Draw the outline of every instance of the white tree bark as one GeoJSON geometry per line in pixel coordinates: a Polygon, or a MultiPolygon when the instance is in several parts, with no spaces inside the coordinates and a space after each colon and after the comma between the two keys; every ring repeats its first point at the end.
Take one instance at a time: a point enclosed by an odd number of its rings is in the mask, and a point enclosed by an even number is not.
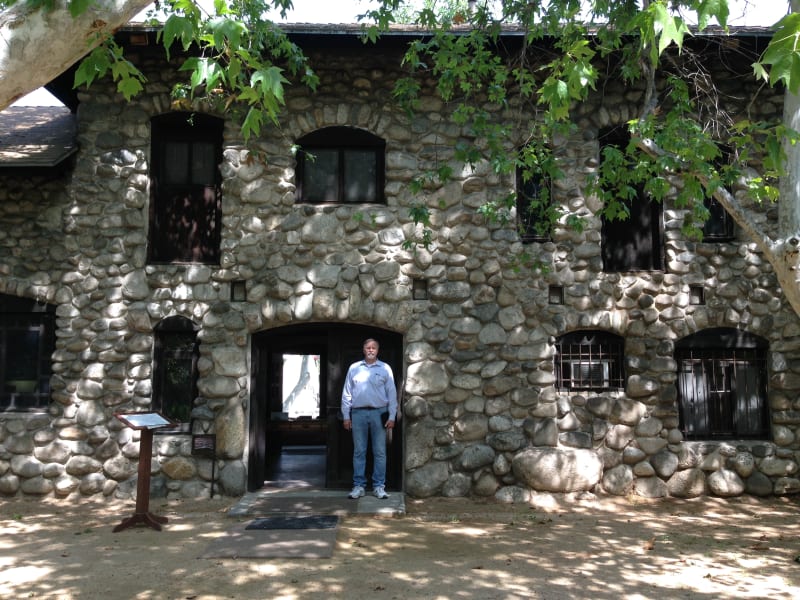
{"type": "Polygon", "coordinates": [[[48,83],[84,56],[106,36],[128,22],[137,14],[151,4],[153,0],[101,0],[80,16],[73,18],[67,9],[64,0],[57,0],[55,10],[31,10],[24,1],[0,12],[0,111],[26,94],[48,83]]]}

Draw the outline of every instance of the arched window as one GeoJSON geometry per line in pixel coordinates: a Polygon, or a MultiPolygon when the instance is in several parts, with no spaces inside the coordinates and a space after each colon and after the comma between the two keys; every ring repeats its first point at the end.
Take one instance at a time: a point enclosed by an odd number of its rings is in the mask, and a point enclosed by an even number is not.
{"type": "Polygon", "coordinates": [[[151,122],[151,195],[148,252],[149,261],[157,263],[188,262],[214,264],[219,262],[221,226],[221,179],[218,167],[222,158],[222,142],[223,120],[211,116],[192,113],[172,113],[153,118],[151,122]]]}
{"type": "Polygon", "coordinates": [[[597,330],[579,330],[562,335],[558,340],[556,346],[555,367],[559,388],[566,390],[593,390],[598,391],[624,388],[623,362],[624,340],[619,335],[597,330]]]}
{"type": "Polygon", "coordinates": [[[297,141],[299,148],[297,154],[297,201],[301,203],[384,203],[385,159],[385,141],[369,132],[352,127],[327,127],[308,134],[297,141]]]}
{"type": "Polygon", "coordinates": [[[190,423],[191,413],[197,393],[197,360],[198,356],[197,329],[193,322],[183,317],[175,316],[164,320],[155,327],[155,345],[153,375],[153,391],[152,408],[180,423],[190,423]]]}
{"type": "Polygon", "coordinates": [[[766,361],[767,341],[750,333],[730,328],[711,328],[688,336],[676,343],[675,356],[678,366],[678,392],[681,429],[687,439],[714,439],[767,438],[769,434],[766,361]]]}
{"type": "Polygon", "coordinates": [[[50,394],[50,379],[52,372],[52,355],[55,349],[55,307],[29,299],[0,294],[0,411],[27,411],[45,408],[49,402],[50,394]]]}

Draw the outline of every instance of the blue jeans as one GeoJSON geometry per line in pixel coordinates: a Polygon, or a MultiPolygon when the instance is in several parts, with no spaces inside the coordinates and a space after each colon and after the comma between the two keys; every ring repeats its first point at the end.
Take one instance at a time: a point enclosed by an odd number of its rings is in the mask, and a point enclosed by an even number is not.
{"type": "Polygon", "coordinates": [[[385,485],[386,464],[386,437],[385,428],[382,422],[382,414],[386,413],[380,409],[368,409],[366,410],[352,410],[351,415],[351,421],[354,450],[353,461],[354,485],[366,487],[366,480],[365,473],[368,442],[372,444],[373,462],[372,484],[373,488],[385,485]]]}

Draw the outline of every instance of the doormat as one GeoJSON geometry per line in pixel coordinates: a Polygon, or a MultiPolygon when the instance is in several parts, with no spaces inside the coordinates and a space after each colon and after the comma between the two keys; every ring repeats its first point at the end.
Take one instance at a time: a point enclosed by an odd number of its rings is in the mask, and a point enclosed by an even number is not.
{"type": "Polygon", "coordinates": [[[334,515],[311,515],[307,516],[281,516],[261,518],[255,520],[245,527],[246,530],[277,530],[328,529],[335,528],[338,524],[338,516],[334,515]]]}
{"type": "Polygon", "coordinates": [[[337,522],[326,528],[296,528],[292,529],[260,528],[250,528],[253,523],[272,519],[259,519],[250,523],[241,523],[229,530],[223,535],[213,540],[199,558],[265,559],[276,558],[331,558],[335,547],[338,530],[338,517],[337,522]]]}

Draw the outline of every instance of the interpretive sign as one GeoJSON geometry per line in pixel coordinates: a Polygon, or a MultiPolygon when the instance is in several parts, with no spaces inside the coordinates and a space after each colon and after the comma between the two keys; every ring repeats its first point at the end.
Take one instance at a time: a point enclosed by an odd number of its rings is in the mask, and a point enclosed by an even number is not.
{"type": "Polygon", "coordinates": [[[161,525],[168,521],[167,517],[156,516],[149,512],[149,504],[152,450],[152,436],[155,429],[174,426],[177,424],[158,412],[139,412],[135,413],[116,413],[116,418],[132,429],[141,431],[138,474],[137,488],[136,507],[134,515],[126,519],[112,530],[117,532],[136,524],[141,523],[159,531],[161,530],[161,525]]]}

